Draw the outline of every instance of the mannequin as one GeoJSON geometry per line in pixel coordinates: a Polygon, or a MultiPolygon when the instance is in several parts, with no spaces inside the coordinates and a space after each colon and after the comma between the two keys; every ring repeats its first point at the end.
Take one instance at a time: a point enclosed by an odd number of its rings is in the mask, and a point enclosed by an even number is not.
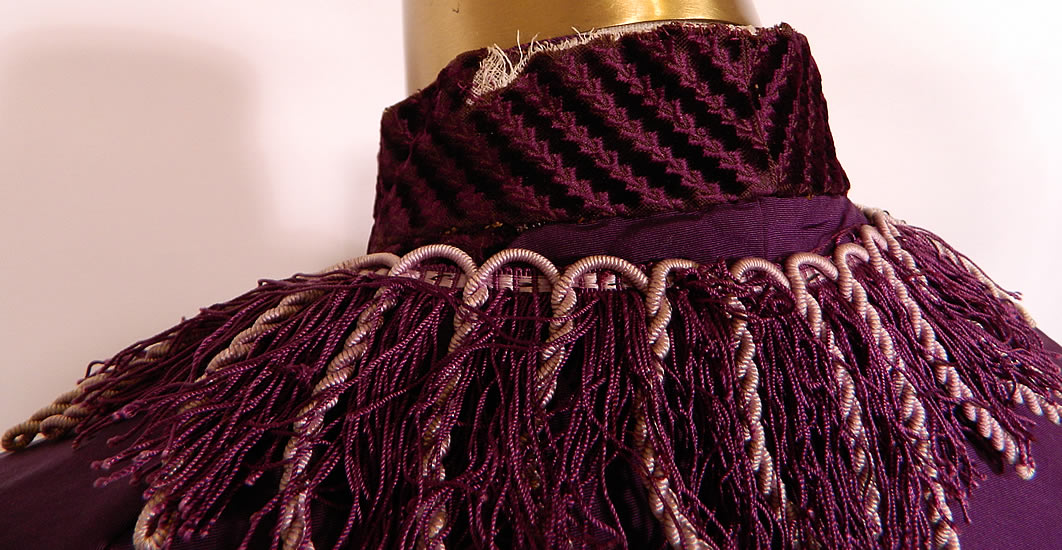
{"type": "Polygon", "coordinates": [[[592,0],[575,2],[567,0],[515,0],[502,2],[491,0],[404,0],[405,50],[408,88],[411,93],[433,81],[439,69],[463,52],[495,45],[506,48],[534,40],[543,40],[572,34],[573,29],[583,31],[630,24],[674,20],[717,21],[740,25],[756,25],[757,21],[754,8],[748,0],[670,0],[656,1],[634,0],[592,0]]]}

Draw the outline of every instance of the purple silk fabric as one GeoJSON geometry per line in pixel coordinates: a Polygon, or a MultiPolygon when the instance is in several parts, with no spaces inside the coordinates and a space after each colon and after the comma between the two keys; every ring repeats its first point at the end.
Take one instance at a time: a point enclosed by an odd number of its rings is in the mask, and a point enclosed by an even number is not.
{"type": "Polygon", "coordinates": [[[808,198],[766,197],[750,201],[717,205],[702,212],[661,214],[642,218],[617,218],[586,224],[552,224],[526,231],[509,244],[509,248],[525,248],[542,254],[558,265],[567,265],[583,257],[599,254],[618,256],[634,263],[642,263],[670,258],[684,258],[703,263],[722,258],[737,258],[750,255],[776,260],[794,253],[815,250],[826,244],[830,237],[848,227],[867,222],[860,210],[844,196],[816,196],[808,198]]]}
{"type": "MultiPolygon", "coordinates": [[[[797,251],[822,250],[839,230],[866,221],[848,200],[840,197],[774,198],[716,207],[698,214],[669,215],[575,226],[549,226],[527,231],[512,245],[536,249],[557,261],[586,255],[614,254],[636,262],[669,257],[685,257],[701,261],[752,255],[775,258],[797,251]]],[[[73,451],[68,441],[40,443],[21,453],[0,456],[0,507],[0,548],[33,548],[41,550],[132,550],[131,533],[141,502],[139,488],[120,482],[104,488],[92,487],[97,474],[89,464],[110,454],[103,437],[95,437],[73,451]]],[[[1062,524],[1057,517],[1062,503],[1062,430],[1042,420],[1033,430],[1038,473],[1032,481],[1021,481],[1011,472],[999,476],[982,463],[988,477],[969,499],[972,524],[957,522],[964,550],[1008,548],[1043,550],[1062,548],[1062,524]]],[[[247,519],[264,501],[276,484],[266,480],[239,496],[208,537],[174,544],[171,550],[201,550],[237,547],[247,526],[247,519]]],[[[314,509],[315,539],[327,544],[344,522],[345,513],[329,514],[319,505],[314,509]]],[[[1062,348],[1045,336],[1049,349],[1062,354],[1062,348]]]]}
{"type": "Polygon", "coordinates": [[[100,473],[90,468],[91,461],[107,458],[113,452],[105,444],[106,437],[122,432],[126,425],[109,427],[102,434],[75,450],[68,441],[41,442],[22,452],[0,455],[0,549],[30,548],[45,550],[93,550],[106,548],[105,543],[131,528],[142,505],[139,489],[122,482],[102,488],[94,488],[93,483],[100,473]]]}

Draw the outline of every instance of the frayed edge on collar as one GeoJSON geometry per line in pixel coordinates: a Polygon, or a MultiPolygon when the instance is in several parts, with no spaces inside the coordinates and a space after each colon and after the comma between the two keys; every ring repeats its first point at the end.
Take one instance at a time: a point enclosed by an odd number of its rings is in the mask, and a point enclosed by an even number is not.
{"type": "MultiPolygon", "coordinates": [[[[472,104],[481,96],[507,87],[523,73],[529,61],[537,55],[548,52],[557,52],[580,46],[600,37],[610,37],[616,40],[628,35],[649,32],[668,25],[676,25],[692,27],[706,27],[712,25],[721,25],[736,30],[743,30],[752,35],[758,34],[760,27],[734,25],[720,22],[668,20],[664,21],[643,22],[583,31],[573,27],[573,36],[557,41],[537,41],[537,35],[526,44],[520,44],[514,48],[504,49],[496,44],[489,47],[488,51],[472,81],[468,103],[472,104]],[[515,51],[518,57],[515,61],[509,55],[515,51]]],[[[520,42],[519,32],[516,40],[520,42]]]]}

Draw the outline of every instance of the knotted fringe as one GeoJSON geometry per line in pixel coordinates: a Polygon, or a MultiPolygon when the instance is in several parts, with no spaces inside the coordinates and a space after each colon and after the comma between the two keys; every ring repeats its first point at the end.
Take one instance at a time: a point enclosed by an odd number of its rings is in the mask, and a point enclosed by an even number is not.
{"type": "Polygon", "coordinates": [[[251,520],[244,547],[266,535],[274,548],[560,548],[628,547],[745,548],[959,547],[955,524],[979,475],[966,440],[984,447],[1027,479],[1034,471],[1027,420],[1016,404],[1059,423],[1062,378],[1020,306],[966,258],[928,232],[900,224],[881,211],[866,211],[873,223],[838,238],[829,256],[799,253],[778,264],[756,258],[700,266],[680,259],[640,267],[606,255],[586,258],[559,272],[547,259],[526,250],[505,250],[478,267],[458,248],[427,246],[400,258],[387,254],[365,256],[321,274],[268,282],[230,303],[218,305],[92,369],[79,387],[3,437],[6,449],[24,446],[39,432],[54,438],[73,429],[84,438],[117,421],[132,422],[117,454],[99,465],[110,472],[101,483],[129,476],[146,484],[146,504],[134,532],[137,549],[165,548],[172,540],[207,534],[245,484],[273,488],[251,520]],[[315,534],[311,517],[324,507],[347,520],[315,534]]]}

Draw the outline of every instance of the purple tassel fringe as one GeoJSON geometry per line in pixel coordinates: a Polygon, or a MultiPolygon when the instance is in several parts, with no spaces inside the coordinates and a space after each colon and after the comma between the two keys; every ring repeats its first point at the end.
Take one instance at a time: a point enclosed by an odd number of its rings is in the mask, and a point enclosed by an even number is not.
{"type": "MultiPolygon", "coordinates": [[[[1013,301],[938,237],[879,216],[877,248],[884,264],[850,263],[855,295],[830,276],[803,270],[804,292],[772,270],[754,269],[739,277],[726,262],[674,271],[664,291],[670,319],[655,341],[644,292],[600,269],[574,281],[575,305],[559,317],[557,283],[531,268],[501,268],[487,278],[490,295],[475,308],[460,291],[472,274],[434,261],[399,277],[349,269],[270,282],[122,352],[88,374],[99,374],[76,400],[78,440],[120,421],[130,425],[114,456],[100,463],[104,484],[126,477],[145,484],[147,546],[205,535],[249,486],[270,488],[252,516],[244,547],[267,536],[273,548],[296,547],[312,538],[318,548],[443,548],[632,548],[665,547],[669,540],[698,540],[708,548],[791,548],[815,541],[818,548],[947,546],[955,519],[981,474],[965,443],[970,440],[991,450],[998,462],[1031,471],[1029,421],[1014,406],[1019,400],[1057,415],[1062,375],[1013,301]],[[347,377],[324,390],[316,389],[357,329],[366,330],[347,377]],[[543,358],[563,350],[554,393],[541,401],[543,358]],[[300,513],[346,517],[339,529],[312,532],[300,513]],[[291,449],[308,457],[303,469],[291,470],[291,449]],[[321,420],[316,430],[294,428],[317,414],[321,420]],[[663,516],[651,512],[654,497],[664,504],[663,516]],[[309,495],[309,506],[290,507],[301,495],[309,495]],[[666,492],[651,486],[666,478],[666,492]]],[[[838,237],[871,248],[866,233],[838,237]]]]}

